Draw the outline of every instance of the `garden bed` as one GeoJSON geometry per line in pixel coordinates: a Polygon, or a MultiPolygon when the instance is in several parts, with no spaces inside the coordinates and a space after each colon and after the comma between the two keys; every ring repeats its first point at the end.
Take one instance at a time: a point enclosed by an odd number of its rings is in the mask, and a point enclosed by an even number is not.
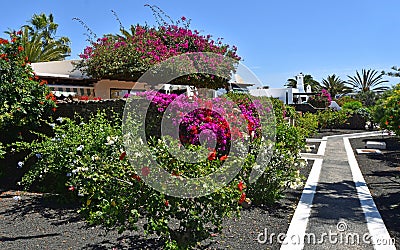
{"type": "Polygon", "coordinates": [[[400,210],[400,156],[400,143],[398,139],[388,136],[371,137],[352,139],[350,141],[354,151],[360,168],[366,182],[370,190],[377,207],[388,230],[390,235],[395,238],[396,244],[396,248],[400,250],[400,222],[399,218],[400,210]],[[386,150],[381,150],[383,154],[381,155],[364,154],[358,155],[355,151],[356,148],[364,148],[366,140],[381,141],[386,142],[387,148],[386,150]]]}
{"type": "MultiPolygon", "coordinates": [[[[126,232],[119,235],[116,230],[107,231],[101,226],[90,227],[76,212],[79,206],[71,204],[67,205],[56,202],[54,198],[42,194],[17,191],[0,191],[0,249],[110,249],[161,249],[162,245],[155,234],[146,238],[141,229],[135,232],[126,232]],[[21,200],[16,200],[18,195],[21,200]]],[[[302,192],[302,187],[296,190],[288,189],[285,193],[285,197],[274,205],[266,207],[253,207],[243,210],[240,218],[233,218],[225,221],[223,232],[202,243],[199,249],[263,249],[267,248],[279,249],[280,245],[276,242],[272,244],[261,244],[257,242],[258,234],[263,233],[265,228],[271,233],[286,233],[292,217],[302,192]]],[[[300,172],[307,177],[314,161],[308,161],[307,165],[300,172]]]]}

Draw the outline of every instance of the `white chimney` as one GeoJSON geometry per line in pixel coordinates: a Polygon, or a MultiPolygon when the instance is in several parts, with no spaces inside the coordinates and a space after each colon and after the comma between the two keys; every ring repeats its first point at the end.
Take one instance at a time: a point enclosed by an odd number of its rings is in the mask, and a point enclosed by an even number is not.
{"type": "Polygon", "coordinates": [[[304,75],[301,73],[297,75],[297,89],[299,89],[299,93],[304,93],[304,75]]]}

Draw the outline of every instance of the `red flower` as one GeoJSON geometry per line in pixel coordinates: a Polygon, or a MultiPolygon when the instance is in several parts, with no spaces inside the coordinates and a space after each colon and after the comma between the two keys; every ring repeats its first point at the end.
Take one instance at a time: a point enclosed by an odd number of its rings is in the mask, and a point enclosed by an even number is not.
{"type": "Polygon", "coordinates": [[[134,179],[140,182],[141,180],[140,176],[139,176],[135,174],[131,177],[134,179]]]}
{"type": "Polygon", "coordinates": [[[24,50],[24,48],[22,46],[18,46],[18,51],[20,51],[20,52],[24,50]]]}
{"type": "Polygon", "coordinates": [[[71,186],[67,189],[70,191],[75,191],[75,187],[73,186],[71,186]]]}
{"type": "Polygon", "coordinates": [[[21,35],[22,33],[22,31],[20,29],[19,31],[15,33],[18,35],[21,35]]]}
{"type": "Polygon", "coordinates": [[[246,194],[243,192],[241,195],[240,199],[239,199],[238,203],[241,204],[245,201],[246,197],[246,194]]]}
{"type": "Polygon", "coordinates": [[[244,186],[243,183],[243,181],[240,181],[237,186],[240,191],[242,191],[244,186]]]}
{"type": "Polygon", "coordinates": [[[9,43],[8,40],[0,38],[0,44],[8,44],[9,43]]]}
{"type": "Polygon", "coordinates": [[[168,208],[169,204],[168,200],[165,200],[165,206],[167,206],[168,208]]]}
{"type": "Polygon", "coordinates": [[[149,175],[150,171],[149,167],[145,166],[147,167],[143,167],[141,170],[142,175],[146,177],[147,176],[149,175]]]}
{"type": "Polygon", "coordinates": [[[53,110],[51,111],[56,112],[56,108],[55,107],[51,109],[53,110]]]}
{"type": "Polygon", "coordinates": [[[220,157],[220,161],[223,161],[227,159],[228,157],[229,156],[225,155],[220,157]]]}
{"type": "Polygon", "coordinates": [[[124,152],[120,155],[119,159],[122,161],[125,157],[126,156],[126,152],[124,152]]]}
{"type": "Polygon", "coordinates": [[[208,157],[208,161],[209,159],[211,161],[216,159],[216,152],[214,149],[214,151],[209,153],[208,157]]]}
{"type": "Polygon", "coordinates": [[[386,121],[385,124],[388,125],[389,125],[389,121],[386,121]]]}

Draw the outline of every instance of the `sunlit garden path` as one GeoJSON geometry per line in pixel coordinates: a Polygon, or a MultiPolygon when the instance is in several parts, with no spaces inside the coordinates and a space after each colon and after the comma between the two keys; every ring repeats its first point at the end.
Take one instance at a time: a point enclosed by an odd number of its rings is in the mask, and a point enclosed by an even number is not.
{"type": "Polygon", "coordinates": [[[321,144],[317,154],[305,154],[304,157],[315,159],[315,161],[302,196],[293,218],[287,234],[286,242],[281,249],[333,249],[374,249],[372,241],[376,239],[375,249],[395,249],[392,245],[384,243],[391,242],[390,237],[359,168],[348,138],[357,138],[369,136],[381,136],[382,132],[367,132],[350,135],[339,135],[325,137],[320,140],[321,144]]]}

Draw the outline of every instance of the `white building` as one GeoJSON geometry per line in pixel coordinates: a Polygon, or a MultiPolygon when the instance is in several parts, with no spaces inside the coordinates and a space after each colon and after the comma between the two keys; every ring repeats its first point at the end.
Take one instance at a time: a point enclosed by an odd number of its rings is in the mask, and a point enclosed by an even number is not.
{"type": "Polygon", "coordinates": [[[304,76],[301,72],[300,74],[296,76],[297,84],[296,88],[266,88],[250,89],[249,91],[251,95],[256,96],[266,96],[275,98],[279,98],[280,100],[286,104],[302,103],[307,101],[309,96],[311,93],[311,86],[307,85],[305,91],[304,84],[304,76]]]}

